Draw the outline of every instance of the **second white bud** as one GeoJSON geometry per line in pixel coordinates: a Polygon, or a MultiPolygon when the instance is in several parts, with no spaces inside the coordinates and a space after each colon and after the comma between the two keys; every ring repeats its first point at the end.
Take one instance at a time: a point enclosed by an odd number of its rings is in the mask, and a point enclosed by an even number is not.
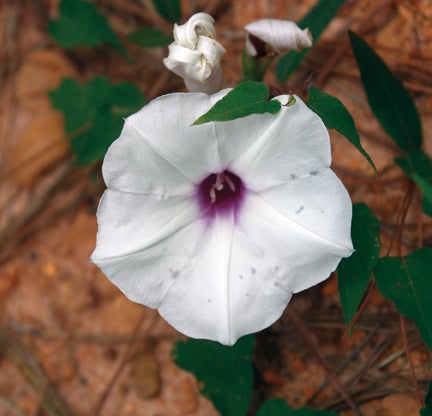
{"type": "Polygon", "coordinates": [[[268,19],[261,19],[246,25],[245,29],[247,33],[246,40],[246,52],[251,56],[267,56],[276,53],[286,52],[290,50],[294,50],[298,51],[312,46],[312,36],[309,29],[300,29],[295,22],[286,20],[268,19]]]}

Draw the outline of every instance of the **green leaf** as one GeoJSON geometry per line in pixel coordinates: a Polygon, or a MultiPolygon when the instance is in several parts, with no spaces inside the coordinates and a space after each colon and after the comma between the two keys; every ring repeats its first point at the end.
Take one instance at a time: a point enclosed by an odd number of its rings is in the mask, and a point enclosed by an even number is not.
{"type": "Polygon", "coordinates": [[[251,334],[242,338],[232,347],[225,346],[213,341],[191,339],[177,342],[173,351],[174,362],[180,367],[194,374],[199,381],[203,383],[200,391],[212,401],[216,409],[224,416],[241,416],[246,414],[252,395],[253,384],[252,357],[254,346],[254,338],[251,334]]]}
{"type": "Polygon", "coordinates": [[[197,119],[193,124],[195,125],[202,124],[213,121],[226,121],[235,119],[258,113],[260,114],[268,112],[275,115],[281,108],[281,103],[276,100],[269,100],[269,91],[267,86],[259,82],[247,81],[240,84],[232,90],[220,100],[206,113],[197,119]]]}
{"type": "Polygon", "coordinates": [[[108,148],[121,132],[125,117],[136,111],[146,103],[146,99],[137,87],[133,84],[126,82],[112,85],[105,77],[96,77],[84,84],[71,79],[64,79],[58,88],[49,94],[53,107],[63,113],[65,117],[65,129],[67,134],[71,136],[71,146],[77,155],[77,163],[84,164],[103,158],[108,148]]]}
{"type": "Polygon", "coordinates": [[[422,141],[422,130],[419,114],[412,98],[401,82],[389,69],[385,63],[373,49],[360,37],[354,33],[350,32],[350,38],[355,57],[360,71],[362,82],[366,92],[368,101],[372,111],[384,129],[399,147],[403,150],[408,151],[420,148],[422,141]]]}
{"type": "Polygon", "coordinates": [[[375,173],[378,174],[377,170],[371,158],[361,145],[360,138],[356,128],[354,120],[342,102],[338,99],[314,87],[310,88],[308,106],[321,117],[327,128],[334,129],[347,138],[360,152],[366,159],[372,167],[375,173]]]}
{"type": "Polygon", "coordinates": [[[305,408],[294,410],[291,409],[285,400],[278,398],[265,401],[256,414],[256,416],[337,416],[335,413],[305,408]]]}
{"type": "Polygon", "coordinates": [[[432,247],[415,250],[410,256],[400,258],[396,257],[388,257],[380,259],[375,269],[375,277],[378,288],[383,296],[395,302],[398,311],[414,321],[419,329],[424,341],[430,350],[432,350],[432,281],[431,276],[432,254],[432,247]]]}
{"type": "MultiPolygon", "coordinates": [[[[308,28],[312,32],[314,45],[317,41],[326,27],[337,13],[344,0],[321,0],[298,22],[298,26],[303,29],[308,28]]],[[[279,60],[276,70],[276,75],[279,82],[284,83],[301,63],[310,49],[306,49],[299,52],[295,51],[290,51],[279,60]]]]}
{"type": "Polygon", "coordinates": [[[421,409],[420,412],[420,416],[432,416],[432,380],[429,385],[428,391],[426,396],[425,399],[425,408],[421,409]]]}
{"type": "Polygon", "coordinates": [[[181,5],[180,0],[152,0],[153,4],[160,15],[168,21],[172,23],[178,23],[181,18],[181,5]]]}
{"type": "Polygon", "coordinates": [[[404,157],[395,158],[395,162],[417,185],[423,191],[423,211],[430,216],[432,216],[432,161],[422,150],[414,150],[410,152],[404,157]]]}
{"type": "Polygon", "coordinates": [[[127,36],[130,41],[135,44],[144,47],[154,47],[165,46],[173,42],[173,35],[168,35],[158,30],[153,28],[147,27],[135,31],[131,33],[127,36]]]}
{"type": "Polygon", "coordinates": [[[353,205],[353,216],[351,229],[351,233],[353,244],[355,251],[350,257],[342,259],[338,266],[338,279],[339,295],[345,320],[347,324],[352,320],[364,295],[371,278],[372,272],[378,261],[380,248],[380,226],[379,222],[366,205],[362,203],[353,205]]]}
{"type": "Polygon", "coordinates": [[[49,34],[58,44],[64,48],[68,49],[80,46],[94,46],[105,43],[109,44],[115,48],[126,57],[130,56],[120,40],[112,30],[104,16],[99,12],[94,4],[83,0],[61,0],[59,7],[59,18],[50,22],[49,27],[49,34]]]}

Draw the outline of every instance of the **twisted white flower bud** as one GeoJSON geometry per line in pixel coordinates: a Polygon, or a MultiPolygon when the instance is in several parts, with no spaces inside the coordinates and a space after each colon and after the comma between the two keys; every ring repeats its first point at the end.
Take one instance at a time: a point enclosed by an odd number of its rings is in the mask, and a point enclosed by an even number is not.
{"type": "Polygon", "coordinates": [[[247,33],[246,40],[246,50],[249,56],[266,55],[271,52],[281,53],[290,50],[300,50],[312,46],[312,36],[309,29],[300,29],[295,23],[291,21],[272,19],[262,19],[244,26],[247,33]],[[265,51],[259,50],[264,47],[265,51]]]}
{"type": "Polygon", "coordinates": [[[182,77],[188,90],[192,92],[202,92],[211,94],[219,90],[221,86],[222,76],[220,61],[225,51],[224,47],[214,39],[215,35],[214,19],[206,13],[197,13],[190,18],[185,24],[181,25],[174,24],[174,42],[169,45],[169,56],[162,61],[168,69],[182,77]]]}

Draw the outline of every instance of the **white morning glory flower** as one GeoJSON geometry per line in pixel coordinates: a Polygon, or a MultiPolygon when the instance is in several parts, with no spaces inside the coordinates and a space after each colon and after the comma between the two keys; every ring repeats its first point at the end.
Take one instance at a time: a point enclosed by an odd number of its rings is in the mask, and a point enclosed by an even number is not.
{"type": "Polygon", "coordinates": [[[167,68],[183,78],[187,89],[192,92],[203,92],[209,94],[216,92],[221,88],[222,74],[220,61],[225,52],[224,47],[214,39],[215,35],[214,19],[209,15],[205,13],[197,13],[190,18],[184,25],[174,25],[174,42],[169,45],[169,56],[162,61],[167,68]]]}
{"type": "MultiPolygon", "coordinates": [[[[91,260],[133,301],[158,309],[160,314],[179,331],[191,337],[211,339],[230,345],[243,335],[264,329],[280,317],[292,295],[326,279],[342,258],[352,254],[350,231],[352,205],[347,191],[330,168],[331,157],[329,135],[321,119],[297,97],[293,105],[283,106],[279,113],[256,115],[225,122],[214,122],[193,126],[194,121],[208,110],[229,91],[225,90],[211,96],[199,93],[176,93],[159,97],[127,119],[120,137],[109,148],[103,163],[103,173],[107,188],[100,202],[97,215],[99,226],[96,248],[91,260]]],[[[275,98],[285,104],[288,100],[288,95],[275,98]]]]}
{"type": "Polygon", "coordinates": [[[285,20],[269,19],[261,19],[244,26],[247,33],[246,40],[246,50],[249,56],[264,56],[268,54],[286,52],[290,50],[294,50],[298,51],[312,46],[312,35],[308,29],[303,30],[298,27],[295,22],[285,20]]]}

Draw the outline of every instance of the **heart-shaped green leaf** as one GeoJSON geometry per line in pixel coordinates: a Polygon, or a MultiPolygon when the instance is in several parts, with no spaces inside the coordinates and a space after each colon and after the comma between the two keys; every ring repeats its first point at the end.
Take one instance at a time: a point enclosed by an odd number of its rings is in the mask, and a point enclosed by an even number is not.
{"type": "Polygon", "coordinates": [[[252,356],[254,348],[254,338],[251,334],[242,338],[232,347],[222,345],[212,341],[192,339],[177,342],[173,351],[174,362],[180,367],[194,374],[198,380],[202,383],[201,392],[212,401],[216,409],[224,416],[242,416],[246,414],[252,397],[253,382],[252,361],[252,356]]]}
{"type": "Polygon", "coordinates": [[[122,54],[127,57],[130,56],[121,41],[112,30],[106,18],[99,12],[94,4],[88,1],[80,0],[61,0],[59,7],[59,18],[50,22],[49,27],[49,35],[61,46],[68,49],[80,46],[94,46],[105,43],[109,44],[114,47],[122,54]]]}
{"type": "Polygon", "coordinates": [[[275,115],[281,108],[281,103],[276,100],[269,100],[269,89],[265,84],[251,81],[247,81],[240,84],[232,90],[220,100],[206,113],[197,119],[193,124],[195,125],[202,124],[213,121],[228,121],[254,114],[262,114],[267,112],[275,115]]]}
{"type": "Polygon", "coordinates": [[[428,348],[432,350],[432,281],[431,276],[432,254],[432,247],[415,250],[410,256],[400,258],[396,257],[387,257],[380,259],[374,271],[377,285],[382,295],[395,303],[397,308],[400,313],[412,319],[416,324],[428,348]]]}
{"type": "Polygon", "coordinates": [[[379,222],[366,205],[362,203],[353,205],[353,216],[351,229],[351,233],[353,244],[355,251],[350,257],[342,259],[338,266],[338,281],[339,295],[345,320],[347,324],[352,320],[363,297],[370,281],[372,272],[378,261],[380,248],[380,226],[379,222]]]}
{"type": "Polygon", "coordinates": [[[81,84],[71,79],[64,79],[58,88],[50,93],[50,97],[53,107],[63,113],[65,118],[65,131],[72,138],[70,143],[77,156],[77,163],[84,164],[102,159],[111,143],[119,136],[124,122],[124,118],[136,111],[146,103],[145,97],[135,85],[127,82],[112,85],[105,77],[96,77],[86,83],[81,84]]]}
{"type": "Polygon", "coordinates": [[[408,151],[420,148],[422,141],[422,129],[419,115],[412,98],[401,82],[389,69],[385,63],[373,49],[360,37],[354,33],[350,31],[350,39],[360,72],[363,85],[365,89],[370,107],[372,111],[384,129],[399,147],[403,150],[408,151]]]}
{"type": "Polygon", "coordinates": [[[356,147],[369,163],[377,175],[377,170],[371,158],[361,145],[360,138],[356,128],[354,120],[342,102],[338,99],[314,87],[312,87],[309,92],[308,106],[321,117],[327,128],[336,130],[344,136],[356,147]]]}

